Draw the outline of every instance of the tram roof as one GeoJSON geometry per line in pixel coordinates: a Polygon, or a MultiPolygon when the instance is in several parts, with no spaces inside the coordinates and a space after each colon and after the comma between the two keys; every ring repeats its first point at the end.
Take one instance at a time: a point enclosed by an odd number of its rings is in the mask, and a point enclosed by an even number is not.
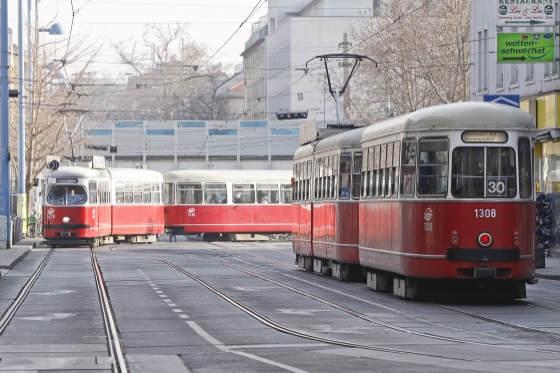
{"type": "Polygon", "coordinates": [[[292,170],[179,170],[177,171],[171,171],[164,174],[163,177],[165,181],[173,181],[177,182],[182,181],[220,181],[224,182],[229,181],[257,181],[290,182],[292,175],[292,170]]]}
{"type": "Polygon", "coordinates": [[[299,147],[294,154],[294,159],[297,159],[315,153],[332,149],[358,147],[360,147],[360,142],[366,127],[357,128],[338,133],[318,140],[314,143],[304,145],[299,147]]]}
{"type": "Polygon", "coordinates": [[[500,104],[485,102],[462,102],[435,106],[419,110],[415,112],[370,125],[363,134],[362,141],[379,138],[401,132],[412,131],[457,130],[467,130],[474,127],[479,128],[498,130],[535,130],[535,125],[530,114],[520,109],[500,104]]]}
{"type": "Polygon", "coordinates": [[[163,181],[163,176],[160,172],[153,170],[144,169],[126,168],[107,168],[113,179],[119,179],[143,180],[150,181],[163,181]]]}
{"type": "Polygon", "coordinates": [[[56,170],[45,170],[44,173],[50,177],[57,178],[65,177],[86,178],[95,178],[108,177],[109,175],[106,169],[95,169],[86,167],[78,166],[61,166],[56,170]]]}

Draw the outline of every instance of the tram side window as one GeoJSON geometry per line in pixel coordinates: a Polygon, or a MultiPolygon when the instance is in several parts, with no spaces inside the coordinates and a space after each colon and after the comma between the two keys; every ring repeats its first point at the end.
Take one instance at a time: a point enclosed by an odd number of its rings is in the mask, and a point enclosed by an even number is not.
{"type": "Polygon", "coordinates": [[[369,179],[367,173],[369,163],[369,159],[368,155],[369,153],[369,149],[364,149],[363,154],[362,176],[362,182],[361,195],[363,199],[367,196],[367,192],[369,179]]]}
{"type": "Polygon", "coordinates": [[[151,182],[143,182],[143,198],[142,200],[144,204],[151,204],[151,182]]]}
{"type": "Polygon", "coordinates": [[[124,182],[120,181],[115,183],[115,188],[116,204],[123,204],[124,202],[124,182]]]}
{"type": "Polygon", "coordinates": [[[159,182],[153,182],[152,185],[152,203],[155,204],[160,204],[161,202],[161,186],[159,182]]]}
{"type": "Polygon", "coordinates": [[[374,149],[373,160],[373,170],[370,175],[371,178],[370,183],[371,184],[370,189],[370,195],[373,197],[377,197],[379,194],[380,171],[380,146],[376,146],[374,149]]]}
{"type": "Polygon", "coordinates": [[[415,189],[416,158],[416,140],[404,140],[402,143],[402,147],[401,172],[402,176],[401,185],[401,195],[406,196],[413,196],[415,189]]]}
{"type": "Polygon", "coordinates": [[[399,185],[399,171],[400,153],[401,143],[398,141],[393,143],[393,162],[392,167],[393,165],[392,174],[392,183],[391,188],[393,197],[398,195],[399,185]]]}
{"type": "Polygon", "coordinates": [[[342,199],[350,199],[351,175],[351,167],[352,157],[350,153],[344,153],[340,155],[340,166],[339,171],[340,169],[339,184],[340,189],[339,192],[339,197],[342,199]]]}
{"type": "Polygon", "coordinates": [[[142,204],[143,196],[142,182],[140,181],[135,181],[133,187],[133,203],[136,204],[142,204]]]}
{"type": "Polygon", "coordinates": [[[362,153],[355,153],[353,163],[352,196],[353,199],[360,199],[361,182],[362,160],[362,153]]]}
{"type": "Polygon", "coordinates": [[[291,194],[291,188],[290,184],[281,184],[281,203],[284,204],[290,204],[292,203],[291,194]]]}
{"type": "Polygon", "coordinates": [[[131,181],[126,181],[124,182],[125,186],[124,203],[127,204],[132,204],[133,202],[133,182],[131,181]]]}
{"type": "Polygon", "coordinates": [[[393,179],[394,175],[393,170],[393,143],[389,143],[387,146],[386,164],[385,167],[386,176],[384,190],[385,188],[385,196],[389,197],[395,192],[391,189],[393,185],[393,179]]]}
{"type": "Polygon", "coordinates": [[[111,201],[109,188],[108,183],[107,181],[100,181],[98,185],[100,193],[99,194],[100,198],[99,199],[100,204],[110,204],[111,201]]]}
{"type": "Polygon", "coordinates": [[[380,176],[379,183],[378,187],[379,193],[378,192],[379,197],[383,197],[387,195],[387,189],[386,191],[387,183],[386,181],[387,177],[387,172],[386,168],[387,162],[387,145],[383,145],[379,148],[381,149],[380,168],[380,176]]]}
{"type": "Polygon", "coordinates": [[[90,204],[98,203],[97,202],[97,181],[93,180],[90,180],[88,184],[89,194],[89,198],[90,204]]]}
{"type": "Polygon", "coordinates": [[[448,161],[448,143],[446,139],[427,139],[425,140],[420,140],[418,146],[418,157],[419,161],[418,168],[418,196],[427,195],[444,197],[447,193],[448,161]]]}
{"type": "Polygon", "coordinates": [[[530,141],[528,138],[519,138],[518,142],[519,174],[519,180],[520,198],[531,198],[533,189],[532,183],[532,179],[531,162],[533,151],[532,153],[530,141]]]}
{"type": "Polygon", "coordinates": [[[466,198],[480,198],[484,197],[484,147],[460,147],[454,149],[452,157],[452,182],[451,189],[453,197],[466,198]]]}
{"type": "Polygon", "coordinates": [[[175,195],[174,184],[172,183],[165,183],[164,182],[163,187],[164,204],[175,204],[175,195]]]}
{"type": "Polygon", "coordinates": [[[515,154],[513,148],[506,148],[502,147],[498,148],[487,147],[486,172],[487,172],[486,183],[486,197],[505,197],[512,198],[516,196],[517,192],[515,163],[515,154]]]}
{"type": "Polygon", "coordinates": [[[255,203],[255,184],[233,184],[233,204],[250,204],[255,203]]]}
{"type": "Polygon", "coordinates": [[[205,204],[214,204],[227,203],[227,191],[225,183],[208,183],[204,185],[205,199],[205,204]]]}
{"type": "Polygon", "coordinates": [[[257,203],[262,204],[279,204],[279,199],[278,184],[257,184],[257,203]]]}
{"type": "Polygon", "coordinates": [[[177,183],[177,199],[178,197],[177,204],[202,204],[202,187],[200,183],[177,183]]]}

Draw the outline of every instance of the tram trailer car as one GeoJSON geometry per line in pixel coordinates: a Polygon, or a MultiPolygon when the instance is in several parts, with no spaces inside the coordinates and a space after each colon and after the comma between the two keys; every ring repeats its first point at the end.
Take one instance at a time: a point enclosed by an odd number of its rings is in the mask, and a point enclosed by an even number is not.
{"type": "MultiPolygon", "coordinates": [[[[410,299],[463,297],[516,299],[526,297],[525,284],[534,283],[535,265],[535,206],[533,188],[533,148],[536,129],[531,116],[522,110],[499,104],[468,102],[433,107],[371,125],[364,132],[361,140],[362,156],[362,177],[353,179],[353,187],[362,189],[359,204],[359,261],[369,287],[378,291],[391,291],[397,296],[410,299]]],[[[318,164],[314,156],[314,167],[318,164]]],[[[317,175],[315,169],[310,174],[317,175]]]]}
{"type": "Polygon", "coordinates": [[[289,238],[292,229],[291,182],[292,171],[288,170],[181,170],[164,173],[165,229],[175,234],[202,234],[205,241],[221,240],[238,240],[242,241],[280,239],[289,238]]]}
{"type": "Polygon", "coordinates": [[[361,148],[360,141],[365,128],[357,129],[331,135],[309,144],[301,146],[296,152],[294,158],[294,173],[295,177],[293,211],[293,226],[292,241],[299,267],[327,274],[331,274],[335,277],[349,279],[356,274],[356,267],[359,263],[359,226],[358,222],[360,193],[359,182],[361,175],[361,148]]]}
{"type": "Polygon", "coordinates": [[[115,242],[148,243],[155,242],[158,236],[164,232],[164,220],[161,192],[163,178],[161,173],[145,169],[105,168],[103,163],[96,168],[70,165],[58,167],[47,175],[43,193],[46,197],[43,209],[43,234],[49,246],[87,245],[91,247],[115,242]]]}

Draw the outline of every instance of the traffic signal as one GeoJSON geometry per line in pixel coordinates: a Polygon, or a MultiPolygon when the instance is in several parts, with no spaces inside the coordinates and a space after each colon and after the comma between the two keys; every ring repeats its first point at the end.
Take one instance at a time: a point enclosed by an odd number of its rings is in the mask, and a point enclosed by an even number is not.
{"type": "Polygon", "coordinates": [[[280,120],[302,119],[306,119],[308,115],[308,111],[295,111],[291,112],[287,111],[279,111],[281,112],[276,112],[277,119],[280,120]]]}

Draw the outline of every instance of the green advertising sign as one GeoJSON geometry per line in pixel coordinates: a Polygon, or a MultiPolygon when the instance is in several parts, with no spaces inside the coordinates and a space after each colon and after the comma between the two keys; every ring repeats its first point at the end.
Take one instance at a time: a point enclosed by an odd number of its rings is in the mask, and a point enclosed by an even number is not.
{"type": "Polygon", "coordinates": [[[554,62],[555,58],[555,51],[554,47],[555,35],[553,32],[527,32],[523,33],[497,33],[497,63],[539,63],[554,62]]]}

